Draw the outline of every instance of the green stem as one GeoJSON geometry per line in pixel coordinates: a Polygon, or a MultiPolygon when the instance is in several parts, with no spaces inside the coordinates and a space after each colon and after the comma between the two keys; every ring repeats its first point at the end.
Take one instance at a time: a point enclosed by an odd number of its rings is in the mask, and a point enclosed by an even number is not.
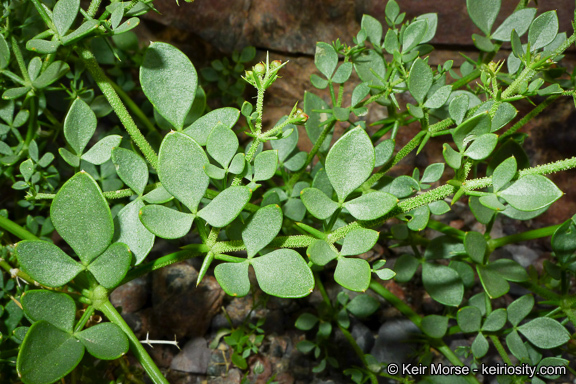
{"type": "Polygon", "coordinates": [[[25,148],[28,148],[28,146],[33,139],[37,131],[38,126],[37,122],[38,112],[38,100],[36,96],[32,96],[29,100],[30,101],[29,106],[29,116],[28,127],[24,145],[25,148]]]}
{"type": "Polygon", "coordinates": [[[132,99],[119,85],[114,82],[110,80],[112,86],[118,95],[122,100],[125,104],[128,109],[141,121],[144,126],[148,129],[149,133],[158,133],[157,129],[144,113],[132,99]]]}
{"type": "Polygon", "coordinates": [[[12,49],[19,68],[22,74],[23,78],[27,84],[27,85],[32,86],[32,82],[29,76],[26,65],[23,58],[22,53],[20,49],[17,41],[15,37],[11,36],[12,49]]]}
{"type": "Polygon", "coordinates": [[[6,272],[10,273],[11,277],[14,274],[19,278],[25,281],[26,283],[31,284],[35,284],[36,282],[27,274],[21,270],[14,267],[4,260],[0,258],[0,268],[4,269],[6,272]]]}
{"type": "Polygon", "coordinates": [[[39,238],[22,227],[9,219],[5,217],[0,215],[0,227],[18,237],[23,240],[39,240],[39,238]]]}
{"type": "Polygon", "coordinates": [[[492,239],[487,243],[491,250],[499,248],[508,244],[531,240],[550,236],[554,234],[554,232],[563,224],[559,224],[555,225],[511,235],[498,238],[492,239]]]}
{"type": "Polygon", "coordinates": [[[78,322],[74,330],[74,332],[79,332],[82,330],[89,319],[93,314],[95,310],[95,308],[91,305],[85,309],[85,310],[81,318],[78,322]]]}
{"type": "Polygon", "coordinates": [[[517,282],[517,284],[550,301],[556,301],[561,299],[561,296],[554,292],[533,282],[530,280],[525,282],[517,282]]]}
{"type": "Polygon", "coordinates": [[[429,220],[428,225],[428,227],[435,230],[458,239],[463,240],[466,234],[466,232],[461,230],[459,230],[448,225],[442,223],[435,220],[429,220]]]}
{"type": "Polygon", "coordinates": [[[331,302],[323,283],[322,282],[317,272],[315,272],[314,275],[316,286],[320,292],[323,299],[326,304],[331,307],[331,302]]]}
{"type": "Polygon", "coordinates": [[[90,17],[94,18],[97,12],[101,2],[101,0],[92,0],[87,11],[87,13],[90,17]]]}
{"type": "Polygon", "coordinates": [[[498,337],[495,335],[489,335],[489,337],[492,341],[496,349],[501,357],[505,363],[509,365],[513,365],[513,364],[508,354],[504,348],[498,337]]]}
{"type": "MultiPolygon", "coordinates": [[[[356,354],[360,359],[366,369],[366,372],[369,376],[372,384],[378,384],[377,377],[370,370],[369,372],[368,364],[365,357],[364,353],[358,345],[356,341],[349,331],[338,323],[338,327],[356,354]]],[[[396,379],[402,380],[402,378],[392,377],[390,378],[396,379]]]]}
{"type": "Polygon", "coordinates": [[[567,317],[574,326],[576,326],[576,314],[575,314],[573,309],[571,308],[567,308],[563,306],[562,309],[562,310],[567,317]]]}
{"type": "Polygon", "coordinates": [[[500,136],[499,141],[503,142],[502,141],[509,136],[510,136],[516,132],[535,117],[541,113],[545,108],[551,104],[561,96],[559,94],[550,96],[511,127],[504,133],[500,136]]]}
{"type": "Polygon", "coordinates": [[[130,349],[147,373],[152,381],[156,384],[169,384],[169,383],[158,368],[135,335],[132,330],[126,323],[122,317],[110,302],[108,300],[97,309],[103,312],[108,319],[120,327],[125,333],[129,339],[130,343],[130,349]]]}
{"type": "Polygon", "coordinates": [[[120,98],[114,89],[112,83],[100,67],[93,53],[86,47],[78,44],[76,50],[88,70],[114,110],[128,133],[144,155],[147,160],[155,170],[158,166],[158,156],[144,137],[134,122],[120,98]]]}

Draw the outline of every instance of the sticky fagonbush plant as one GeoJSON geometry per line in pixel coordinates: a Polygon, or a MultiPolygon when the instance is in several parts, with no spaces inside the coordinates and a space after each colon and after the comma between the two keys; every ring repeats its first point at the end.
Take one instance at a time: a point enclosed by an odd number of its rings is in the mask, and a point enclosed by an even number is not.
{"type": "MultiPolygon", "coordinates": [[[[264,95],[287,63],[267,59],[244,73],[243,80],[257,91],[256,103],[244,102],[241,108],[223,107],[204,114],[206,101],[194,66],[182,51],[167,43],[152,42],[139,59],[139,85],[148,101],[148,109],[139,107],[127,93],[136,82],[124,77],[120,86],[103,69],[101,43],[107,47],[110,61],[130,43],[120,37],[138,24],[137,16],[153,7],[149,1],[113,2],[101,9],[100,1],[93,1],[85,11],[78,0],[59,0],[50,4],[32,0],[24,10],[44,24],[38,35],[16,34],[10,22],[13,8],[4,16],[0,41],[0,62],[2,95],[0,135],[3,172],[16,190],[27,190],[26,200],[34,209],[49,205],[49,218],[41,220],[41,239],[2,213],[0,227],[23,241],[8,249],[1,266],[31,286],[19,289],[17,299],[25,317],[12,350],[17,373],[25,384],[54,383],[73,371],[86,353],[103,360],[117,359],[130,349],[155,384],[168,382],[109,300],[110,292],[124,283],[162,267],[194,257],[203,259],[197,282],[212,272],[226,294],[241,297],[251,292],[250,267],[262,292],[284,298],[302,298],[318,288],[324,300],[317,313],[302,314],[295,327],[315,334],[315,341],[306,340],[297,347],[302,353],[313,352],[317,373],[329,366],[342,368],[354,383],[377,382],[380,376],[408,383],[416,378],[387,370],[387,364],[363,353],[348,330],[351,315],[361,319],[376,311],[379,303],[366,293],[351,299],[344,292],[332,303],[324,289],[323,270],[333,270],[334,281],[350,291],[374,293],[390,303],[422,330],[422,364],[431,363],[436,350],[453,366],[464,366],[462,355],[470,356],[474,365],[482,363],[492,343],[504,363],[560,367],[559,371],[498,377],[501,383],[554,380],[569,369],[570,343],[576,320],[573,284],[576,218],[558,225],[493,239],[492,226],[503,217],[528,221],[544,212],[564,194],[546,175],[576,167],[575,157],[532,167],[522,146],[525,136],[518,130],[561,96],[574,97],[573,78],[558,62],[576,38],[559,32],[556,12],[538,13],[523,2],[497,27],[500,0],[467,0],[468,14],[481,33],[471,36],[479,52],[477,59],[466,58],[458,73],[451,60],[432,68],[428,57],[438,21],[436,14],[425,14],[408,21],[394,0],[386,4],[386,30],[380,21],[365,14],[353,44],[318,42],[311,84],[329,95],[326,99],[311,91],[271,128],[263,125],[264,95]],[[503,245],[552,235],[553,254],[541,275],[510,258],[492,259],[492,252],[503,245]],[[411,281],[418,274],[423,288],[444,310],[423,317],[382,285],[381,280],[411,281]],[[407,155],[423,151],[432,137],[444,139],[443,161],[407,175],[392,177],[388,172],[407,155]],[[462,231],[434,219],[450,211],[452,203],[465,199],[484,232],[462,231]],[[69,174],[62,183],[49,175],[61,173],[49,167],[55,156],[46,150],[38,115],[63,131],[57,156],[69,174]],[[363,363],[353,368],[337,361],[326,345],[335,324],[363,363]],[[182,239],[193,230],[200,242],[182,245],[182,250],[148,262],[147,257],[157,238],[182,239]],[[412,249],[398,258],[391,270],[383,260],[369,262],[362,256],[378,242],[412,249]],[[47,103],[46,93],[65,88],[69,96],[60,122],[47,103]],[[113,129],[97,134],[98,121],[113,111],[126,133],[113,129]],[[471,337],[472,343],[456,354],[443,339],[456,333],[471,337]],[[421,129],[402,149],[396,146],[398,131],[415,122],[421,129]],[[506,306],[495,300],[507,294],[514,283],[532,291],[506,306]],[[300,124],[314,145],[309,152],[298,149],[300,124]],[[515,104],[524,99],[537,104],[528,114],[519,118],[515,104]],[[388,117],[376,122],[365,120],[369,110],[383,107],[388,117]],[[510,43],[511,49],[505,62],[492,61],[498,51],[510,43]],[[110,321],[92,325],[89,320],[97,310],[110,321]],[[430,240],[422,236],[428,227],[443,234],[430,240]],[[63,240],[59,247],[49,240],[53,228],[63,240]],[[336,124],[346,127],[341,137],[333,137],[336,124]],[[413,100],[405,106],[398,102],[403,93],[413,100]],[[97,88],[83,88],[83,80],[97,88]]],[[[258,352],[256,343],[248,348],[240,332],[228,336],[243,367],[248,354],[258,352]]],[[[475,372],[469,371],[451,380],[478,383],[475,372]]],[[[424,375],[426,383],[449,379],[424,375]]],[[[16,334],[15,323],[7,331],[16,334]]]]}

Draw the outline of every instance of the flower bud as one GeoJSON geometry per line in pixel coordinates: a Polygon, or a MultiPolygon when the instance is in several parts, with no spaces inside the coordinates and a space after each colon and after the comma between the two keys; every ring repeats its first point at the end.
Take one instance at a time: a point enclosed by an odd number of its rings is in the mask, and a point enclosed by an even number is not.
{"type": "Polygon", "coordinates": [[[279,68],[282,64],[283,63],[279,60],[274,60],[270,65],[271,69],[274,70],[279,68]]]}
{"type": "Polygon", "coordinates": [[[264,75],[266,71],[266,66],[262,63],[257,63],[253,68],[254,72],[258,75],[264,75]]]}

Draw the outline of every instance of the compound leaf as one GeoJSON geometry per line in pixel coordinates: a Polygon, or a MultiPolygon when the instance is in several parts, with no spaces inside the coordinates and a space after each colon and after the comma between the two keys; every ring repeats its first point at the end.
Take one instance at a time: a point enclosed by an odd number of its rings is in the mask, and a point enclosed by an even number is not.
{"type": "Polygon", "coordinates": [[[370,283],[371,277],[371,269],[369,264],[366,260],[355,258],[350,258],[340,257],[334,273],[334,278],[336,282],[345,288],[353,291],[362,292],[366,291],[370,283]]]}
{"type": "Polygon", "coordinates": [[[249,262],[243,262],[241,263],[224,263],[217,265],[214,271],[214,274],[218,282],[224,291],[229,295],[236,297],[242,297],[248,295],[250,288],[250,283],[248,273],[249,262]]]}
{"type": "Polygon", "coordinates": [[[563,194],[561,190],[549,179],[540,175],[527,175],[520,178],[508,188],[497,194],[502,197],[513,207],[521,211],[534,211],[547,206],[559,199],[563,194]]]}
{"type": "Polygon", "coordinates": [[[252,215],[242,232],[242,239],[246,247],[248,253],[248,257],[250,258],[257,254],[260,250],[268,245],[279,233],[283,222],[283,216],[281,208],[277,205],[268,205],[261,208],[252,215]]]}
{"type": "Polygon", "coordinates": [[[298,252],[290,249],[279,249],[262,256],[251,260],[260,288],[265,292],[271,295],[286,298],[298,298],[306,296],[311,293],[314,287],[314,278],[312,272],[305,261],[298,252]]]}
{"type": "Polygon", "coordinates": [[[159,237],[169,239],[181,238],[189,232],[195,217],[194,215],[177,211],[176,210],[159,205],[147,205],[140,210],[139,215],[142,223],[148,231],[159,237]]]}
{"type": "Polygon", "coordinates": [[[130,266],[132,256],[128,246],[123,243],[114,243],[101,255],[94,260],[87,268],[101,285],[108,289],[115,288],[122,280],[126,274],[130,266]]]}
{"type": "Polygon", "coordinates": [[[44,320],[59,329],[66,332],[71,333],[73,329],[76,310],[76,306],[72,298],[68,294],[54,292],[46,290],[31,290],[22,295],[21,300],[22,306],[26,315],[34,322],[44,320]]]}
{"type": "Polygon", "coordinates": [[[113,323],[105,322],[88,328],[74,335],[87,350],[90,354],[99,359],[108,360],[113,360],[118,358],[127,353],[129,346],[128,338],[119,326],[113,323]]]}
{"type": "Polygon", "coordinates": [[[198,212],[198,216],[204,219],[212,226],[219,228],[226,226],[236,218],[250,199],[252,191],[248,187],[242,186],[237,186],[233,187],[230,187],[223,191],[217,196],[205,207],[198,212]]]}
{"type": "Polygon", "coordinates": [[[115,165],[117,173],[121,180],[130,188],[140,195],[144,194],[144,189],[147,184],[149,175],[148,168],[145,161],[138,155],[134,152],[130,150],[122,148],[113,148],[111,156],[112,161],[115,165]]]}

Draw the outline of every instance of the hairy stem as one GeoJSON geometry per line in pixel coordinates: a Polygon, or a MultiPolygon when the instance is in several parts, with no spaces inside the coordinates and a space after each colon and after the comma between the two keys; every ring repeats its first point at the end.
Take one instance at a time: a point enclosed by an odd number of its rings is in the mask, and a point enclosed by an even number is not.
{"type": "Polygon", "coordinates": [[[130,349],[135,356],[142,365],[145,370],[154,384],[169,384],[169,383],[158,368],[135,335],[131,328],[126,323],[122,317],[110,302],[108,300],[98,308],[112,322],[119,326],[129,339],[130,343],[130,349]]]}
{"type": "Polygon", "coordinates": [[[78,44],[76,50],[88,70],[96,82],[98,86],[114,110],[128,133],[144,155],[147,160],[155,170],[158,166],[158,156],[139,130],[120,98],[114,89],[113,84],[100,67],[93,53],[86,47],[78,44]]]}

